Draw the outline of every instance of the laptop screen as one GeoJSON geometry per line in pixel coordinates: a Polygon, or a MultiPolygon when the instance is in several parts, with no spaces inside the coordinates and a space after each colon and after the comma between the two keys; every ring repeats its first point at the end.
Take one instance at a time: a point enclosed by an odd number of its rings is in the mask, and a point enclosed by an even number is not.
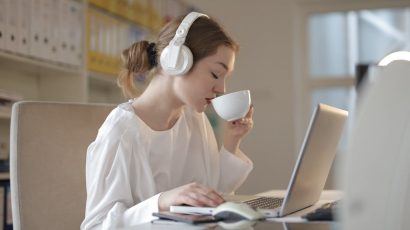
{"type": "Polygon", "coordinates": [[[303,142],[300,151],[291,179],[289,183],[286,196],[279,215],[283,216],[315,204],[319,199],[336,154],[338,144],[341,137],[346,120],[348,115],[347,111],[323,104],[318,104],[312,116],[303,142]]]}

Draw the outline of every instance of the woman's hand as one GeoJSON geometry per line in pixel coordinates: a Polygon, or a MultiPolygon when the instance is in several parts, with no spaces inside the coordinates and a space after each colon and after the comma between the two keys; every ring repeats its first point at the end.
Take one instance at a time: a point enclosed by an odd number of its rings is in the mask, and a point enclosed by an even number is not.
{"type": "Polygon", "coordinates": [[[225,128],[224,135],[224,148],[233,153],[236,153],[239,148],[239,145],[241,140],[253,127],[253,118],[254,108],[252,104],[247,114],[244,118],[230,122],[228,122],[225,128]]]}
{"type": "Polygon", "coordinates": [[[185,204],[200,207],[204,206],[211,207],[215,207],[224,202],[224,199],[216,192],[212,189],[208,187],[195,182],[161,193],[158,201],[159,211],[168,211],[171,205],[180,205],[185,204]]]}

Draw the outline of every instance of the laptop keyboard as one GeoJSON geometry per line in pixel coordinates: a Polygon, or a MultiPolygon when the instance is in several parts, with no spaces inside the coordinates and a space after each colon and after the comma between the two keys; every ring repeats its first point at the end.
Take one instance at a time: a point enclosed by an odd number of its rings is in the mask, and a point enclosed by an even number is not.
{"type": "Polygon", "coordinates": [[[257,198],[243,202],[249,205],[253,208],[256,209],[256,208],[263,209],[274,209],[281,206],[283,201],[283,198],[267,197],[259,197],[257,198]]]}

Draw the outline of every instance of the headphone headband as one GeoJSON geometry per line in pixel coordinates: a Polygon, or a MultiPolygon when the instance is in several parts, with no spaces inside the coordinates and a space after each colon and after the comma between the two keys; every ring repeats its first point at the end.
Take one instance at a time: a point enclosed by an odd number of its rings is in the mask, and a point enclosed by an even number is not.
{"type": "Polygon", "coordinates": [[[171,41],[170,43],[174,43],[176,45],[182,45],[185,41],[185,39],[187,35],[190,28],[195,20],[200,17],[205,17],[210,18],[206,15],[201,13],[195,12],[191,12],[186,16],[180,24],[176,31],[176,33],[174,37],[171,41]]]}
{"type": "Polygon", "coordinates": [[[196,19],[200,17],[205,17],[210,18],[206,15],[201,13],[195,12],[191,12],[186,16],[180,24],[176,31],[174,38],[170,41],[169,45],[170,49],[169,56],[169,61],[170,59],[169,66],[174,69],[177,65],[178,58],[180,54],[181,47],[184,43],[189,30],[191,26],[196,19]]]}
{"type": "Polygon", "coordinates": [[[191,50],[186,46],[184,44],[190,28],[196,19],[203,17],[210,18],[206,15],[201,13],[195,12],[191,12],[184,18],[178,27],[176,31],[174,36],[167,46],[163,49],[161,53],[160,60],[161,66],[164,71],[170,75],[182,75],[188,72],[193,64],[193,56],[191,50]]]}

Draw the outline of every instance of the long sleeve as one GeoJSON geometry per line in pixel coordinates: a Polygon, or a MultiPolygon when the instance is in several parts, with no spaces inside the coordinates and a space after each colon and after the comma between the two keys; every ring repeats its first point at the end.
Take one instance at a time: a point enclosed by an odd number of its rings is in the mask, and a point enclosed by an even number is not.
{"type": "Polygon", "coordinates": [[[86,169],[87,193],[86,216],[81,226],[81,229],[114,229],[147,222],[152,219],[152,212],[158,211],[158,200],[159,194],[155,194],[153,183],[147,176],[150,170],[144,158],[140,158],[145,154],[132,154],[135,147],[135,133],[126,128],[122,129],[117,127],[113,128],[102,127],[96,139],[88,148],[86,169]]]}
{"type": "MultiPolygon", "coordinates": [[[[219,158],[216,162],[219,162],[215,166],[219,168],[215,169],[219,171],[217,189],[221,192],[226,193],[230,193],[235,191],[246,179],[253,168],[253,162],[241,151],[237,154],[233,154],[227,150],[222,146],[219,152],[218,156],[213,156],[219,158]]],[[[209,146],[217,146],[216,139],[212,127],[209,122],[208,118],[204,118],[205,122],[205,136],[209,146]]],[[[219,151],[211,148],[210,152],[219,151]]]]}
{"type": "Polygon", "coordinates": [[[238,154],[234,154],[230,152],[223,147],[222,147],[220,151],[220,174],[219,187],[222,191],[226,193],[230,193],[238,189],[240,185],[244,182],[253,168],[253,163],[241,150],[238,154]]]}

